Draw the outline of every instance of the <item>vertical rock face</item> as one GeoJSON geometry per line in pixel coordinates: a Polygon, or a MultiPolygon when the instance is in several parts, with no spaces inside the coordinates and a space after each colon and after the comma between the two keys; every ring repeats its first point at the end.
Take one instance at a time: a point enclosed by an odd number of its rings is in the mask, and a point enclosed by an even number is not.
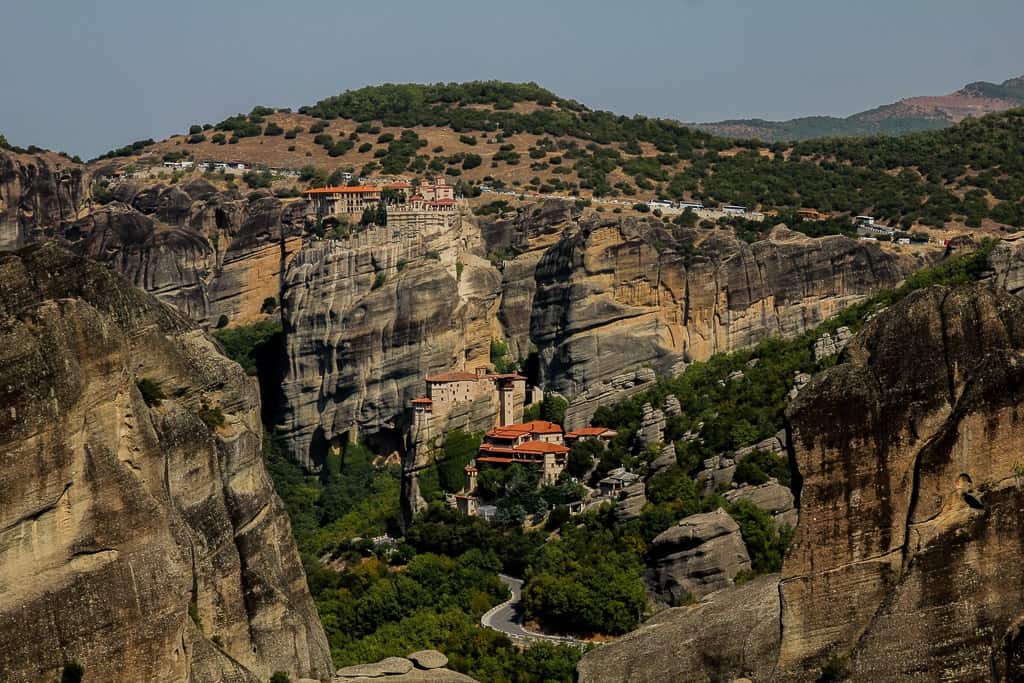
{"type": "Polygon", "coordinates": [[[847,657],[855,680],[1020,680],[1024,648],[1020,634],[1024,596],[1024,504],[1022,406],[1024,399],[1024,302],[1012,295],[977,285],[953,290],[937,287],[917,292],[874,319],[845,349],[840,364],[810,381],[790,407],[796,463],[802,477],[800,522],[783,570],[780,668],[792,672],[815,670],[830,657],[847,657]]]}
{"type": "Polygon", "coordinates": [[[45,235],[56,236],[63,226],[77,219],[82,208],[90,199],[88,176],[81,165],[54,153],[20,154],[0,149],[0,251],[14,249],[45,235]]]}
{"type": "Polygon", "coordinates": [[[262,465],[258,394],[254,382],[219,353],[212,341],[177,312],[139,291],[108,270],[46,243],[0,258],[0,554],[0,666],[4,680],[16,683],[55,679],[66,661],[82,662],[90,680],[188,681],[266,681],[275,669],[327,681],[331,670],[328,646],[310,597],[287,518],[262,465]],[[149,406],[136,385],[141,377],[157,382],[167,397],[149,406]],[[215,426],[217,408],[224,422],[215,426]],[[199,417],[205,406],[208,423],[199,417]]]}
{"type": "Polygon", "coordinates": [[[618,221],[594,218],[567,232],[538,262],[530,331],[532,341],[539,350],[542,379],[546,387],[575,398],[567,414],[570,428],[587,421],[598,404],[616,398],[603,393],[598,402],[590,399],[592,387],[604,385],[627,370],[649,365],[660,372],[676,372],[688,361],[753,345],[769,335],[795,336],[870,293],[897,284],[907,272],[922,264],[881,251],[876,245],[840,237],[813,239],[777,226],[768,239],[748,245],[723,232],[677,228],[653,221],[629,219],[618,221]]]}
{"type": "Polygon", "coordinates": [[[699,598],[731,585],[737,573],[750,570],[750,560],[737,523],[723,508],[714,511],[690,516],[655,537],[649,551],[652,564],[647,581],[657,599],[667,604],[672,604],[683,598],[699,598]]]}
{"type": "Polygon", "coordinates": [[[114,188],[123,200],[98,208],[63,232],[72,248],[123,273],[133,284],[152,293],[203,325],[214,325],[223,314],[231,323],[246,323],[260,318],[263,301],[268,298],[279,299],[285,264],[302,243],[304,209],[301,203],[284,204],[272,196],[250,202],[221,196],[209,197],[207,184],[196,181],[185,187],[196,194],[195,198],[175,186],[156,186],[140,189],[126,182],[114,188]]]}
{"type": "Polygon", "coordinates": [[[466,249],[473,236],[464,235],[461,221],[448,231],[437,235],[397,235],[389,228],[372,229],[348,241],[327,241],[310,244],[298,254],[288,269],[284,304],[288,335],[288,367],[284,387],[286,405],[284,430],[293,443],[293,453],[308,467],[316,467],[328,445],[359,436],[391,437],[391,447],[397,447],[407,426],[409,400],[424,394],[424,375],[451,370],[468,370],[488,363],[490,340],[501,335],[495,319],[501,276],[489,263],[466,249]]]}

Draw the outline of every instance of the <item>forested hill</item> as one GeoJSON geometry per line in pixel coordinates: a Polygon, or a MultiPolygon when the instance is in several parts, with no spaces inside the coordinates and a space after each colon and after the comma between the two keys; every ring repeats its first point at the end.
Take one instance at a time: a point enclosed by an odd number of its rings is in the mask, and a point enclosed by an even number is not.
{"type": "Polygon", "coordinates": [[[982,81],[971,83],[950,95],[911,97],[845,117],[817,116],[801,117],[783,121],[770,121],[762,119],[735,119],[693,125],[703,130],[722,136],[746,138],[756,137],[768,141],[795,141],[827,136],[904,135],[910,133],[945,128],[967,117],[975,117],[1024,105],[1024,76],[997,83],[982,81]]]}
{"type": "Polygon", "coordinates": [[[1024,153],[1024,114],[1018,109],[964,121],[950,128],[898,137],[828,138],[789,144],[720,138],[669,120],[594,111],[533,84],[478,82],[461,84],[383,85],[346,92],[295,111],[258,107],[215,124],[192,124],[188,133],[159,142],[141,141],[106,155],[105,167],[159,163],[161,159],[229,160],[303,171],[297,189],[336,181],[342,171],[389,176],[443,175],[468,195],[480,187],[575,196],[610,196],[636,201],[656,198],[701,200],[706,204],[739,204],[764,210],[811,208],[841,216],[868,213],[903,226],[1024,227],[1024,153]]]}

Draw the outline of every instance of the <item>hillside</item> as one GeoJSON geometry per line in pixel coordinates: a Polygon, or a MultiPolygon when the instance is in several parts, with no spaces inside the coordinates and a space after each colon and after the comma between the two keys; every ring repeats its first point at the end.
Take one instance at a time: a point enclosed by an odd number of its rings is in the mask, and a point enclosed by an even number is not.
{"type": "Polygon", "coordinates": [[[803,140],[827,136],[858,137],[877,135],[903,135],[916,132],[945,128],[964,119],[1002,111],[1024,105],[1024,76],[1006,80],[999,84],[982,81],[971,83],[953,93],[940,96],[923,96],[911,97],[846,117],[810,116],[781,121],[772,121],[760,119],[739,119],[693,124],[696,128],[718,135],[734,138],[758,138],[769,142],[803,140]]]}
{"type": "MultiPolygon", "coordinates": [[[[98,174],[157,165],[148,177],[159,177],[163,160],[223,161],[295,171],[300,176],[248,177],[250,187],[271,186],[281,196],[294,196],[305,187],[341,182],[340,171],[370,176],[443,176],[471,196],[480,187],[569,196],[617,198],[628,203],[648,199],[697,200],[712,205],[733,203],[777,212],[810,207],[834,216],[868,213],[908,229],[917,226],[994,229],[1024,226],[1024,168],[1020,152],[1024,121],[1020,109],[966,120],[950,128],[893,138],[835,138],[767,146],[755,140],[728,140],[669,121],[594,111],[535,86],[491,82],[441,85],[386,85],[347,92],[293,112],[258,107],[215,124],[194,124],[188,133],[157,142],[139,141],[89,164],[98,174]]],[[[1016,92],[1013,85],[1002,85],[996,92],[1016,92]]]]}

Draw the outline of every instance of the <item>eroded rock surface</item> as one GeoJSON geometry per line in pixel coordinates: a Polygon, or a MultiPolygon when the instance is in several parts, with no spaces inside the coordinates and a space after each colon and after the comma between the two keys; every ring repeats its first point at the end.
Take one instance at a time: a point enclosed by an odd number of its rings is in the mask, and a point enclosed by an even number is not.
{"type": "Polygon", "coordinates": [[[803,478],[800,523],[782,571],[782,639],[779,666],[798,680],[833,657],[848,657],[853,679],[874,681],[1018,679],[1022,654],[1018,630],[1024,599],[1024,491],[1020,475],[1024,389],[1024,302],[1009,294],[977,285],[955,289],[935,287],[915,293],[875,318],[845,349],[837,366],[814,378],[799,394],[790,409],[797,465],[803,478]]]}
{"type": "Polygon", "coordinates": [[[259,400],[255,382],[221,354],[213,341],[178,312],[133,287],[110,270],[46,243],[0,258],[0,540],[0,668],[4,681],[32,683],[58,678],[64,662],[81,661],[90,680],[232,682],[266,681],[275,670],[326,681],[332,672],[328,646],[305,580],[287,517],[263,466],[259,400]],[[166,397],[148,406],[137,384],[142,377],[158,383],[166,397]],[[224,424],[198,417],[203,407],[221,410],[224,424]]]}
{"type": "Polygon", "coordinates": [[[731,682],[744,677],[760,683],[773,680],[774,665],[779,645],[779,615],[778,574],[759,577],[745,584],[718,592],[696,605],[664,610],[642,624],[638,629],[611,643],[599,646],[585,655],[578,666],[579,683],[602,683],[609,681],[628,683],[712,683],[731,682]]]}
{"type": "Polygon", "coordinates": [[[750,570],[750,560],[737,523],[723,508],[711,512],[688,516],[654,538],[649,549],[650,563],[648,584],[658,601],[671,605],[688,598],[699,598],[731,585],[737,573],[750,570]]]}

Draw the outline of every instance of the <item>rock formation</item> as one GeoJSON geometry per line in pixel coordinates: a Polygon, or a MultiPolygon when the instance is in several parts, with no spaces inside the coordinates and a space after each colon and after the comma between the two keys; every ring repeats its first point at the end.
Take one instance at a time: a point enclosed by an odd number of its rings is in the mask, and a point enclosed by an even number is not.
{"type": "Polygon", "coordinates": [[[25,683],[56,679],[66,661],[82,662],[89,680],[230,682],[266,681],[274,670],[327,681],[332,670],[327,643],[310,595],[286,515],[263,466],[259,400],[256,383],[219,352],[214,342],[179,313],[135,288],[108,269],[45,243],[0,258],[0,445],[4,465],[0,472],[0,663],[4,681],[25,683]]]}
{"type": "MultiPolygon", "coordinates": [[[[777,226],[766,240],[747,245],[726,232],[681,228],[646,219],[610,219],[595,217],[583,219],[577,229],[568,229],[538,262],[530,336],[539,353],[540,379],[545,387],[574,398],[567,414],[570,429],[587,422],[598,404],[589,397],[588,390],[645,364],[660,372],[674,372],[690,361],[753,345],[768,335],[795,336],[877,289],[893,286],[920,262],[881,251],[876,245],[838,236],[813,239],[777,226]]],[[[600,403],[623,397],[603,393],[600,403]]]]}
{"type": "Polygon", "coordinates": [[[660,444],[664,441],[664,431],[666,424],[665,414],[660,410],[652,407],[650,403],[645,403],[642,407],[642,412],[641,421],[637,432],[637,436],[640,442],[645,446],[650,446],[660,444]]]}
{"type": "Polygon", "coordinates": [[[261,311],[265,299],[279,300],[285,266],[302,242],[305,209],[302,202],[286,204],[272,196],[252,201],[230,199],[225,196],[208,197],[205,185],[196,181],[186,186],[198,195],[194,198],[175,186],[152,186],[140,190],[127,182],[115,187],[129,203],[116,202],[97,208],[64,232],[72,248],[123,273],[134,284],[173,305],[200,324],[213,327],[223,315],[230,323],[247,323],[263,317],[261,311]]]}
{"type": "Polygon", "coordinates": [[[22,154],[0,149],[0,251],[14,249],[43,236],[57,236],[65,225],[76,220],[91,200],[89,177],[83,166],[55,153],[22,154]]]}
{"type": "Polygon", "coordinates": [[[467,222],[459,222],[447,232],[435,235],[395,235],[390,228],[373,229],[348,241],[326,241],[311,244],[298,253],[288,270],[284,306],[288,333],[288,367],[284,388],[286,402],[285,429],[296,457],[308,467],[316,467],[326,448],[347,438],[390,437],[393,448],[400,443],[409,418],[409,401],[423,394],[425,375],[452,370],[470,370],[489,363],[490,340],[502,336],[495,322],[501,276],[487,261],[466,250],[472,236],[462,233],[467,222]]]}
{"type": "Polygon", "coordinates": [[[771,681],[778,650],[778,626],[779,622],[778,575],[757,577],[746,584],[713,594],[699,604],[663,610],[635,630],[614,642],[599,646],[585,655],[578,667],[580,683],[603,683],[607,681],[626,683],[729,683],[746,676],[757,682],[771,681]]]}
{"type": "Polygon", "coordinates": [[[834,334],[827,332],[816,340],[813,350],[814,360],[820,361],[825,358],[834,356],[843,350],[851,337],[852,333],[848,327],[842,326],[837,329],[834,334]]]}
{"type": "MultiPolygon", "coordinates": [[[[996,287],[974,285],[951,289],[937,286],[914,293],[870,321],[841,354],[837,365],[814,377],[789,406],[793,456],[801,479],[800,518],[778,585],[766,576],[756,597],[750,584],[720,591],[689,613],[670,609],[619,642],[589,653],[580,664],[581,680],[658,680],[668,670],[672,680],[727,680],[744,675],[754,681],[815,681],[825,667],[848,673],[849,680],[894,681],[1014,681],[1024,677],[1024,561],[1024,474],[1020,407],[1024,402],[1024,301],[996,287]],[[770,623],[751,650],[727,649],[727,638],[686,643],[684,633],[704,634],[709,625],[742,640],[752,623],[737,607],[761,604],[770,623]]],[[[768,486],[730,491],[729,498],[762,499],[770,493],[768,486]]]]}
{"type": "Polygon", "coordinates": [[[650,565],[648,583],[657,600],[670,605],[688,598],[699,598],[731,585],[737,573],[750,570],[750,560],[737,524],[723,508],[711,512],[688,516],[654,538],[649,549],[650,565]]]}
{"type": "Polygon", "coordinates": [[[341,683],[345,681],[382,681],[386,683],[425,683],[429,681],[441,683],[477,683],[475,679],[447,668],[448,658],[443,654],[435,650],[422,650],[411,654],[406,657],[389,657],[376,663],[350,666],[340,669],[332,680],[333,683],[341,683]]]}
{"type": "Polygon", "coordinates": [[[790,489],[773,480],[757,486],[745,486],[725,492],[725,497],[731,504],[740,500],[747,500],[772,515],[778,529],[787,526],[794,529],[797,525],[799,514],[794,505],[794,495],[790,489]]]}
{"type": "Polygon", "coordinates": [[[977,285],[953,290],[936,287],[918,292],[874,319],[845,349],[840,364],[810,381],[790,408],[797,465],[803,478],[800,524],[784,565],[781,589],[783,603],[780,669],[808,671],[835,657],[847,658],[855,680],[979,680],[997,676],[1019,679],[1024,643],[1019,636],[1024,582],[1024,494],[1021,487],[1021,407],[1024,397],[1024,302],[1011,295],[977,285]]]}

